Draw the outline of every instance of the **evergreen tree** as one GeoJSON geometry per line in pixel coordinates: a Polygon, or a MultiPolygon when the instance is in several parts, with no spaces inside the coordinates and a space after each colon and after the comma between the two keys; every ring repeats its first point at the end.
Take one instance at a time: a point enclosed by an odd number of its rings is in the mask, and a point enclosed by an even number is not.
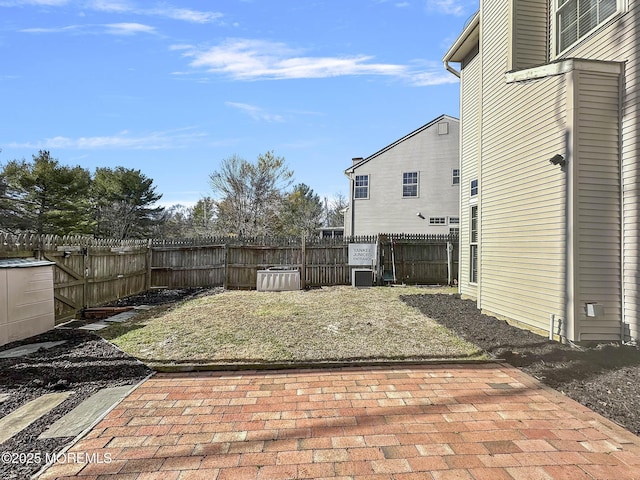
{"type": "Polygon", "coordinates": [[[92,192],[95,203],[95,216],[96,220],[95,237],[124,239],[129,238],[145,238],[153,235],[155,229],[162,221],[164,207],[154,206],[163,195],[156,193],[153,184],[153,180],[147,177],[138,170],[116,167],[115,169],[107,168],[97,168],[94,176],[92,192]]]}
{"type": "Polygon", "coordinates": [[[7,163],[0,174],[4,192],[0,204],[2,224],[9,231],[28,231],[40,234],[87,234],[92,231],[93,223],[91,216],[90,190],[91,180],[89,171],[79,166],[74,167],[62,166],[57,159],[52,158],[48,151],[39,151],[38,155],[33,157],[32,162],[14,160],[7,163]]]}

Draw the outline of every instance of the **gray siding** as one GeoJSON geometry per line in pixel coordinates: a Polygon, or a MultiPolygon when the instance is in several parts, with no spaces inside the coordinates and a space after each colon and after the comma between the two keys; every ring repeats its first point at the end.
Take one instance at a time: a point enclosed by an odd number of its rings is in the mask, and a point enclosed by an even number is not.
{"type": "Polygon", "coordinates": [[[450,228],[460,226],[448,224],[449,217],[459,217],[459,186],[452,183],[452,170],[459,167],[459,120],[446,116],[440,123],[444,122],[448,123],[448,134],[439,136],[437,123],[409,137],[376,155],[355,169],[354,175],[369,175],[369,199],[351,199],[351,207],[354,217],[353,235],[370,235],[382,233],[448,234],[450,228]],[[403,197],[403,172],[419,172],[419,197],[403,197]],[[447,221],[446,225],[430,225],[429,217],[445,217],[447,221]],[[419,217],[416,213],[421,213],[424,218],[419,217]]]}
{"type": "Polygon", "coordinates": [[[462,295],[473,298],[477,298],[477,286],[469,282],[470,270],[470,230],[469,226],[470,206],[470,183],[472,179],[478,178],[478,169],[480,153],[480,126],[481,104],[480,73],[481,59],[477,54],[473,59],[469,59],[465,64],[461,72],[461,115],[465,120],[461,127],[461,158],[460,217],[461,226],[460,233],[459,290],[462,295]]]}

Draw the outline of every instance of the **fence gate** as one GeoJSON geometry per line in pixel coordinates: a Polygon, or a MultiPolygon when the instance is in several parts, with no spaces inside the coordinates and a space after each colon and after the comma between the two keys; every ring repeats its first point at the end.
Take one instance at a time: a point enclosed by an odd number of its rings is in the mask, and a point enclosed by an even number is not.
{"type": "Polygon", "coordinates": [[[43,254],[43,257],[50,261],[55,262],[54,275],[54,304],[56,323],[69,319],[74,317],[77,311],[87,306],[86,303],[86,281],[85,277],[87,248],[79,246],[59,246],[56,251],[48,251],[43,254]]]}

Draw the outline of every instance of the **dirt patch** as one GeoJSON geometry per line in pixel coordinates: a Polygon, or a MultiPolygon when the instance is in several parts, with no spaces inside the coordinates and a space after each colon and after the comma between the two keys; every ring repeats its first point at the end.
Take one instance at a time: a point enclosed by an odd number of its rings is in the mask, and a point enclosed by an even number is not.
{"type": "Polygon", "coordinates": [[[197,288],[165,289],[153,289],[136,295],[128,296],[103,305],[104,306],[120,307],[127,306],[139,306],[144,305],[155,306],[171,304],[190,299],[222,292],[223,288],[209,288],[199,287],[197,288]]]}
{"type": "Polygon", "coordinates": [[[461,300],[456,295],[403,295],[402,300],[407,304],[417,308],[423,313],[495,357],[502,358],[553,388],[626,428],[636,435],[640,433],[640,351],[637,347],[614,344],[599,345],[589,348],[577,348],[551,341],[544,337],[510,325],[506,322],[481,313],[473,300],[461,300]]]}

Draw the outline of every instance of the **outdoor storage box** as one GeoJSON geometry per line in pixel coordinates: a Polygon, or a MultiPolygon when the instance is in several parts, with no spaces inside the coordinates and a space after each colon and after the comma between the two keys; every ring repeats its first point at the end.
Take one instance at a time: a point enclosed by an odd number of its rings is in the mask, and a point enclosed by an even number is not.
{"type": "Polygon", "coordinates": [[[0,260],[0,345],[19,340],[48,331],[55,327],[53,270],[53,262],[30,259],[15,259],[13,260],[0,260]]]}
{"type": "Polygon", "coordinates": [[[258,270],[257,275],[257,291],[289,291],[300,290],[300,272],[296,269],[286,268],[288,269],[276,268],[272,268],[265,270],[258,270]]]}

